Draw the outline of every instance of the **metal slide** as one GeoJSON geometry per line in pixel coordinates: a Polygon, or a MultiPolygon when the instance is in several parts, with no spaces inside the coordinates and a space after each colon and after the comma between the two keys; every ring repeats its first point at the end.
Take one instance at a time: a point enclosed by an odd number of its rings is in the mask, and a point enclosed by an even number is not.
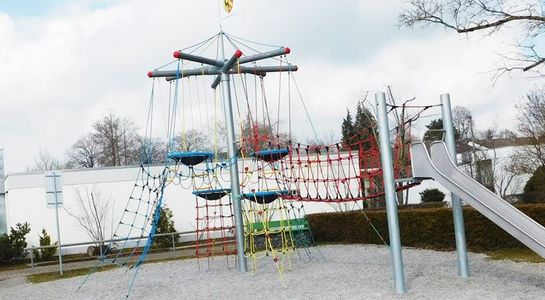
{"type": "Polygon", "coordinates": [[[458,169],[451,159],[444,143],[440,141],[438,142],[433,142],[431,146],[431,159],[425,144],[422,142],[416,142],[411,145],[412,166],[413,177],[423,179],[432,178],[465,201],[490,220],[541,256],[545,258],[545,228],[541,225],[499,197],[458,169]]]}

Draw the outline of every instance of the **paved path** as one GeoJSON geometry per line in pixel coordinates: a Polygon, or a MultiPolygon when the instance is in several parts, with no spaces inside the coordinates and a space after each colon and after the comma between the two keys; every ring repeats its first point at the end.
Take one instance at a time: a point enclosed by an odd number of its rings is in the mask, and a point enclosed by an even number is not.
{"type": "MultiPolygon", "coordinates": [[[[53,272],[59,272],[59,264],[45,265],[38,265],[31,269],[30,264],[26,268],[4,271],[0,271],[0,289],[6,287],[11,287],[27,283],[26,276],[33,274],[37,274],[53,272]]],[[[185,249],[179,249],[174,252],[172,251],[148,254],[146,258],[146,262],[150,262],[156,260],[162,260],[172,258],[181,258],[192,257],[196,254],[194,248],[187,248],[185,249]]],[[[67,262],[63,263],[63,270],[70,270],[86,268],[90,268],[96,264],[98,260],[87,260],[89,261],[67,262]]]]}

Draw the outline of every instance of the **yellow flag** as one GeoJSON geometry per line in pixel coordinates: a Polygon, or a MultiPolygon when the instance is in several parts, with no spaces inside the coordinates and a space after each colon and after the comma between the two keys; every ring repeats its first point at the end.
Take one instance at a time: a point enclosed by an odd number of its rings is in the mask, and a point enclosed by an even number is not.
{"type": "Polygon", "coordinates": [[[231,9],[232,11],[233,5],[234,0],[224,0],[224,8],[227,13],[230,13],[231,9]]]}

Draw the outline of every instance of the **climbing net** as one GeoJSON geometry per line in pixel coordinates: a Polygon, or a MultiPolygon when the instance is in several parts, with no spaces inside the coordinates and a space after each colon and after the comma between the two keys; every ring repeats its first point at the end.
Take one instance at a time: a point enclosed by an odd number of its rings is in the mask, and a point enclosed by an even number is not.
{"type": "Polygon", "coordinates": [[[195,197],[196,219],[195,217],[196,235],[195,254],[197,258],[208,258],[220,255],[229,255],[236,254],[236,241],[233,234],[235,229],[233,207],[230,194],[230,188],[223,187],[222,178],[226,178],[225,171],[228,165],[224,163],[213,162],[209,153],[194,154],[191,161],[184,160],[188,157],[178,153],[175,155],[171,153],[171,157],[177,156],[175,177],[179,186],[186,189],[193,189],[192,193],[195,197]],[[184,175],[178,170],[189,169],[189,176],[185,176],[189,181],[189,186],[184,186],[184,175]],[[197,166],[200,161],[196,159],[200,155],[208,156],[205,161],[201,163],[205,169],[198,169],[197,166]]]}
{"type": "Polygon", "coordinates": [[[157,175],[152,174],[151,168],[141,165],[130,195],[118,224],[112,235],[112,239],[113,243],[109,245],[100,245],[101,249],[101,254],[97,262],[91,269],[91,271],[85,278],[78,288],[81,288],[97,270],[106,264],[113,264],[135,270],[131,279],[129,279],[129,294],[139,269],[150,249],[156,232],[160,214],[160,209],[163,204],[163,197],[166,184],[169,174],[169,168],[165,168],[157,175]]]}

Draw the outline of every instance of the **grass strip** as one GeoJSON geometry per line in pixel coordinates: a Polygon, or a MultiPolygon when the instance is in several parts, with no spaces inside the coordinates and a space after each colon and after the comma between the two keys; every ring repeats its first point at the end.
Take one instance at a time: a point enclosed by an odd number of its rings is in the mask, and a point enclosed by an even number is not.
{"type": "Polygon", "coordinates": [[[544,259],[529,249],[511,248],[513,249],[503,249],[491,251],[486,252],[487,256],[487,259],[492,260],[508,260],[517,262],[541,263],[545,262],[545,259],[544,259]]]}

